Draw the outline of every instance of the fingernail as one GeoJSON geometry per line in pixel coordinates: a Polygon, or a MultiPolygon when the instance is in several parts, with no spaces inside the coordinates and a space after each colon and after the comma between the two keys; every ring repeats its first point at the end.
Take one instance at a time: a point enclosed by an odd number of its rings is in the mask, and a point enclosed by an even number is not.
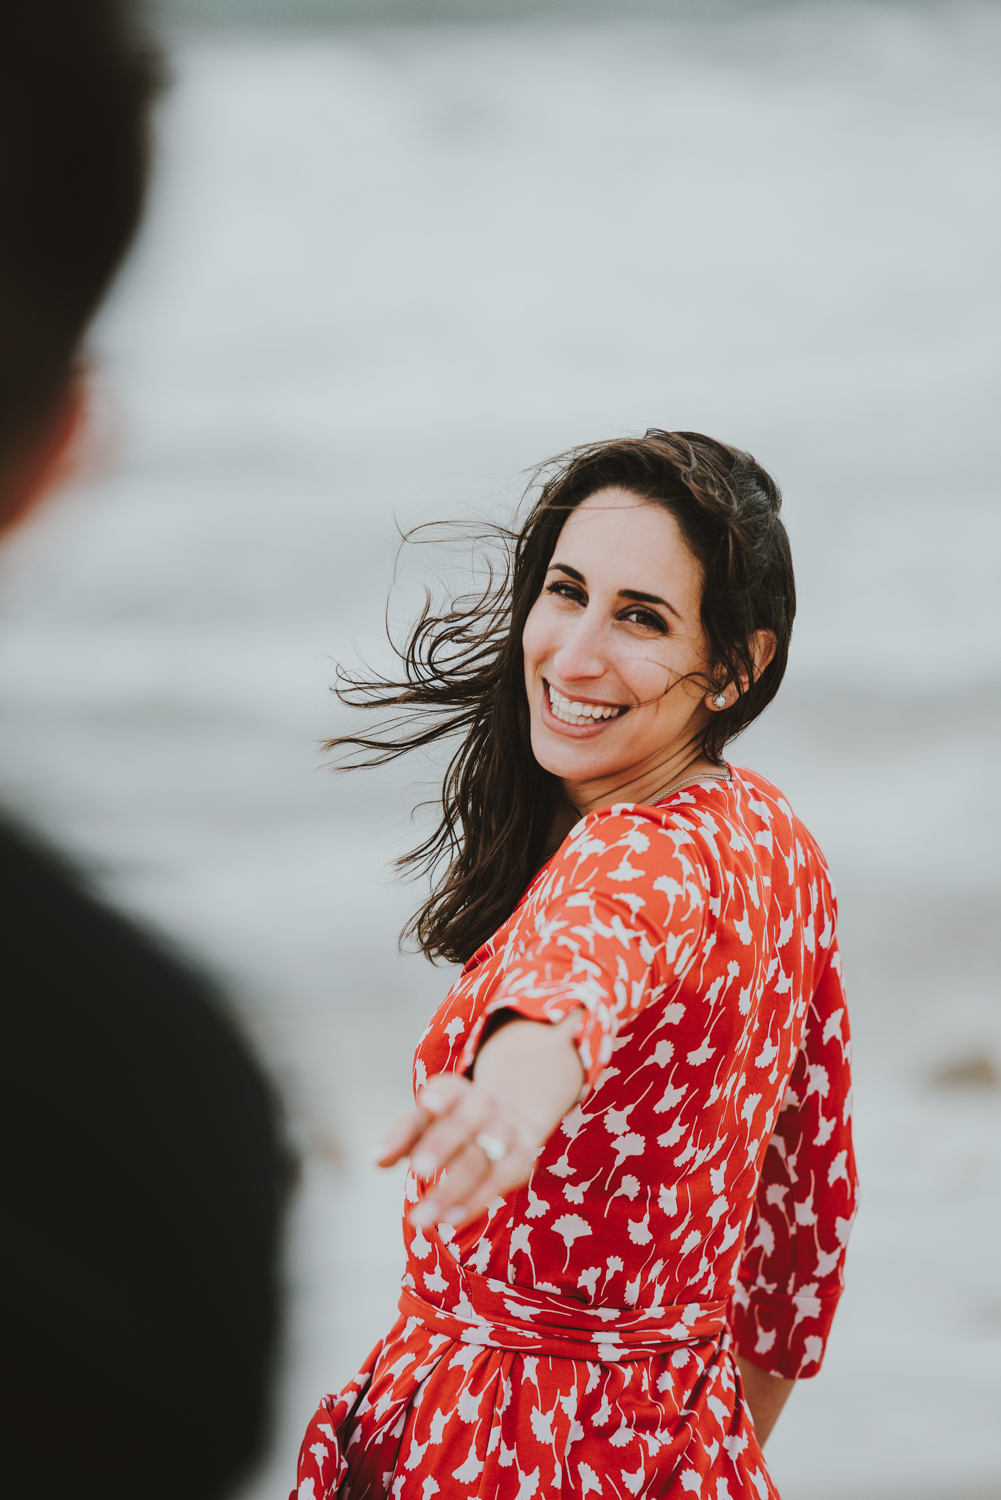
{"type": "Polygon", "coordinates": [[[462,1224],[468,1218],[468,1211],[464,1206],[458,1205],[447,1211],[444,1217],[444,1221],[454,1226],[462,1224]]]}
{"type": "Polygon", "coordinates": [[[379,1141],[375,1147],[372,1154],[372,1160],[377,1163],[388,1153],[388,1144],[384,1141],[379,1141]]]}
{"type": "Polygon", "coordinates": [[[434,1175],[438,1168],[438,1162],[434,1154],[425,1149],[417,1152],[411,1159],[411,1166],[417,1176],[425,1179],[434,1175]]]}
{"type": "Polygon", "coordinates": [[[419,1102],[422,1107],[433,1113],[441,1112],[446,1106],[446,1101],[437,1093],[432,1090],[425,1089],[422,1093],[419,1102]]]}
{"type": "Polygon", "coordinates": [[[415,1207],[410,1215],[410,1223],[417,1228],[424,1228],[438,1221],[438,1206],[425,1199],[415,1207]]]}

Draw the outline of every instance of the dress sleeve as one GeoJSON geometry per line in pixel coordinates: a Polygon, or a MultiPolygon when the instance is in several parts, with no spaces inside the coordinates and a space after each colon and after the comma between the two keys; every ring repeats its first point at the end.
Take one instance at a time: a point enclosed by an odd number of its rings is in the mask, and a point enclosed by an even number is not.
{"type": "Polygon", "coordinates": [[[463,1068],[473,1061],[483,1023],[498,1010],[510,1009],[529,1019],[555,1023],[579,1007],[582,1013],[576,1040],[589,1089],[611,1057],[616,1033],[649,1003],[659,1000],[681,980],[695,958],[707,908],[709,878],[706,862],[689,826],[681,816],[666,820],[620,808],[585,819],[574,831],[535,888],[531,890],[505,944],[503,976],[465,1050],[463,1068]]]}
{"type": "Polygon", "coordinates": [[[766,1156],[730,1311],[736,1351],[770,1373],[788,1378],[805,1378],[818,1374],[836,1306],[842,1292],[844,1254],[856,1210],[857,1183],[851,1133],[851,1048],[839,953],[834,943],[808,1012],[805,1034],[766,1156]]]}

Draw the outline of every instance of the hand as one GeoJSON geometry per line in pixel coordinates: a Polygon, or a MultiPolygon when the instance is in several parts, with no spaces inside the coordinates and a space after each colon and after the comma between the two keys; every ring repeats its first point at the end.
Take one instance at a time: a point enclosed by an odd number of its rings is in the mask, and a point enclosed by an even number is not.
{"type": "Polygon", "coordinates": [[[796,1383],[796,1380],[775,1376],[755,1365],[741,1355],[734,1355],[740,1371],[745,1399],[750,1411],[759,1445],[763,1447],[796,1383]]]}
{"type": "Polygon", "coordinates": [[[411,1212],[409,1221],[420,1228],[440,1221],[458,1225],[482,1212],[490,1201],[527,1182],[545,1137],[532,1123],[506,1107],[483,1086],[453,1074],[434,1076],[419,1094],[417,1109],[396,1119],[375,1160],[388,1167],[409,1153],[415,1174],[428,1183],[440,1170],[442,1175],[411,1212]],[[477,1135],[505,1150],[501,1161],[493,1162],[484,1147],[476,1143],[477,1135]]]}
{"type": "Polygon", "coordinates": [[[457,1226],[482,1213],[490,1202],[527,1182],[538,1154],[567,1111],[577,1102],[585,1076],[573,1040],[576,1018],[572,1015],[557,1025],[517,1019],[490,1037],[477,1055],[473,1082],[453,1074],[436,1075],[420,1092],[417,1109],[397,1118],[377,1153],[376,1163],[387,1168],[408,1154],[414,1171],[426,1183],[442,1172],[410,1214],[410,1222],[419,1228],[443,1221],[457,1226]]]}

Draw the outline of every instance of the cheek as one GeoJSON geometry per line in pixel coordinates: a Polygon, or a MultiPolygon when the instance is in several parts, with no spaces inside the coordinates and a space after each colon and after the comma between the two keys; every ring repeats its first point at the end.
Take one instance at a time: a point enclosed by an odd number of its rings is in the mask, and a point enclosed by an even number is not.
{"type": "Polygon", "coordinates": [[[544,601],[540,600],[533,607],[528,617],[523,631],[522,642],[526,673],[530,676],[542,660],[549,654],[551,631],[547,622],[544,601]]]}
{"type": "Polygon", "coordinates": [[[641,699],[657,699],[662,696],[677,675],[669,653],[659,642],[620,651],[616,660],[616,669],[623,682],[641,699]]]}

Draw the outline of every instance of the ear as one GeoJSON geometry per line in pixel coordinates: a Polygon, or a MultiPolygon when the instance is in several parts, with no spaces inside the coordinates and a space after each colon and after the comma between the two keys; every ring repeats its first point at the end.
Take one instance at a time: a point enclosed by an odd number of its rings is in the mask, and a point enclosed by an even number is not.
{"type": "MultiPolygon", "coordinates": [[[[777,646],[776,639],[773,633],[767,630],[759,630],[747,641],[753,664],[753,677],[755,682],[774,657],[777,646]]],[[[708,694],[705,701],[707,707],[719,712],[731,706],[736,698],[732,681],[725,686],[708,694]]],[[[749,685],[747,675],[742,673],[740,677],[741,693],[746,692],[749,685]]]]}
{"type": "Polygon", "coordinates": [[[69,478],[79,462],[81,445],[79,440],[86,426],[89,412],[89,389],[86,371],[76,371],[42,422],[25,435],[0,465],[0,537],[22,523],[48,494],[69,478]]]}
{"type": "MultiPolygon", "coordinates": [[[[774,634],[768,630],[759,630],[750,638],[749,645],[754,665],[754,680],[757,680],[773,659],[777,648],[777,643],[774,634]]],[[[748,686],[746,682],[742,680],[742,687],[745,692],[748,686]]]]}

